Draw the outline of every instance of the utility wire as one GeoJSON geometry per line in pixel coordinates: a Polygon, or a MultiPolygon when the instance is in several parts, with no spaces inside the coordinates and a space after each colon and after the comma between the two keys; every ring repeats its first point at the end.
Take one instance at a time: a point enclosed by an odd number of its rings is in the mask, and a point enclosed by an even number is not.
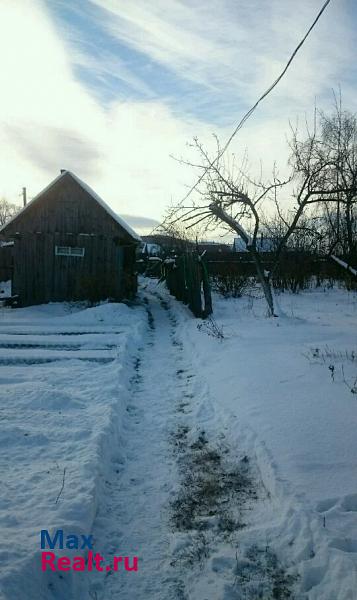
{"type": "Polygon", "coordinates": [[[313,22],[302,39],[292,53],[285,67],[278,77],[270,86],[259,98],[256,102],[243,117],[238,124],[224,146],[219,152],[215,159],[209,164],[193,186],[189,190],[182,200],[180,204],[186,200],[197,187],[209,169],[221,158],[228,148],[233,139],[244,124],[256,109],[257,107],[279,83],[287,71],[294,59],[296,55],[306,40],[327,7],[331,0],[326,0],[313,22]]]}

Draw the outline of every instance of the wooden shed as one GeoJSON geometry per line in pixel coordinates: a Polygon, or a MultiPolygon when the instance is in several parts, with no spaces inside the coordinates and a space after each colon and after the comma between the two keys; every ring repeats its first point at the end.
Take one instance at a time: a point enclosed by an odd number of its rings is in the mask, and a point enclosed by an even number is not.
{"type": "Polygon", "coordinates": [[[12,295],[18,297],[18,304],[22,306],[44,303],[51,301],[66,301],[88,299],[94,301],[107,298],[115,300],[129,299],[135,295],[137,287],[137,277],[135,273],[135,250],[140,241],[140,237],[88,186],[70,171],[61,171],[61,174],[20,211],[15,217],[0,230],[1,240],[14,241],[13,252],[12,295]]]}

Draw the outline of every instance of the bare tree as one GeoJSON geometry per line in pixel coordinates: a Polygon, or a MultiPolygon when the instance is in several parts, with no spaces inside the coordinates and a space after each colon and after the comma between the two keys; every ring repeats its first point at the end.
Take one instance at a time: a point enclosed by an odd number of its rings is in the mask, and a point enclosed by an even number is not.
{"type": "Polygon", "coordinates": [[[193,146],[197,152],[199,159],[198,164],[182,160],[181,162],[197,169],[201,172],[200,183],[196,188],[196,197],[191,199],[191,205],[182,205],[172,210],[167,220],[172,223],[180,221],[188,228],[201,226],[206,232],[216,230],[218,225],[227,230],[236,234],[243,242],[254,262],[258,279],[261,285],[267,302],[270,315],[274,315],[274,305],[270,282],[270,275],[264,268],[257,246],[262,224],[262,206],[269,194],[284,186],[286,182],[280,182],[275,173],[271,182],[264,183],[262,179],[256,180],[249,177],[246,167],[247,160],[245,156],[240,165],[236,165],[234,160],[230,163],[223,157],[218,139],[216,138],[216,153],[211,157],[198,140],[194,139],[193,146]]]}
{"type": "Polygon", "coordinates": [[[188,228],[201,225],[207,231],[216,229],[218,224],[236,234],[243,242],[255,265],[257,275],[266,299],[270,316],[274,316],[274,304],[271,285],[271,278],[278,266],[281,255],[291,237],[299,227],[302,216],[307,214],[312,207],[340,203],[347,204],[347,198],[355,198],[357,181],[353,160],[344,165],[346,151],[344,146],[332,144],[331,150],[328,143],[333,137],[322,114],[318,125],[316,110],[312,131],[307,126],[304,138],[300,139],[297,130],[292,130],[290,166],[290,176],[284,181],[280,180],[275,169],[269,182],[260,177],[254,180],[248,173],[246,157],[239,166],[233,160],[229,161],[224,157],[217,139],[216,152],[212,157],[196,138],[193,144],[198,156],[198,162],[180,161],[199,170],[200,175],[195,197],[189,197],[190,204],[181,205],[171,212],[170,218],[172,223],[180,219],[188,228]],[[281,234],[276,248],[274,268],[269,272],[265,270],[257,242],[264,228],[264,208],[267,201],[273,206],[281,223],[281,234]],[[294,206],[285,217],[283,214],[282,191],[286,197],[287,189],[294,206]]]}
{"type": "Polygon", "coordinates": [[[312,204],[318,207],[317,219],[320,239],[328,255],[338,252],[350,258],[356,258],[356,221],[355,216],[357,197],[357,123],[355,115],[342,110],[341,95],[338,102],[335,95],[334,111],[330,116],[323,112],[319,112],[319,129],[316,125],[316,110],[315,115],[314,129],[312,133],[307,129],[307,136],[303,141],[299,140],[296,131],[293,132],[291,147],[292,151],[291,162],[294,172],[294,177],[298,182],[300,187],[297,199],[299,207],[297,212],[304,212],[312,204]]]}
{"type": "Polygon", "coordinates": [[[195,232],[190,229],[188,229],[178,220],[167,218],[157,229],[157,234],[161,239],[165,239],[166,242],[165,247],[170,249],[171,252],[180,254],[192,250],[196,245],[195,243],[196,239],[195,232]]]}
{"type": "Polygon", "coordinates": [[[332,185],[334,177],[337,184],[344,188],[343,192],[338,193],[335,204],[325,204],[324,209],[326,221],[331,239],[331,252],[335,249],[346,256],[356,258],[357,244],[356,236],[357,176],[357,122],[356,115],[342,109],[341,93],[339,98],[335,98],[334,112],[330,116],[321,111],[321,126],[322,130],[321,153],[335,165],[331,171],[332,185]]]}
{"type": "Polygon", "coordinates": [[[21,209],[18,205],[11,203],[7,200],[5,198],[1,198],[0,201],[0,228],[4,226],[8,221],[18,213],[21,209]]]}

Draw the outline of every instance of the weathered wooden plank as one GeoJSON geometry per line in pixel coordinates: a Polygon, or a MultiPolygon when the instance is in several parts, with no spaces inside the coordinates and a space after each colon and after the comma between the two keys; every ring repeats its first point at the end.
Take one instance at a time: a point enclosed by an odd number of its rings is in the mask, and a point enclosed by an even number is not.
{"type": "Polygon", "coordinates": [[[7,228],[7,238],[14,238],[13,257],[14,264],[13,277],[13,293],[18,294],[23,305],[27,305],[51,301],[86,299],[91,295],[96,296],[107,295],[117,300],[132,296],[136,287],[134,256],[136,243],[126,230],[119,225],[93,197],[89,194],[71,177],[63,177],[46,192],[34,205],[29,207],[14,223],[7,228]],[[66,256],[56,255],[55,246],[75,247],[84,248],[84,256],[66,256]]]}

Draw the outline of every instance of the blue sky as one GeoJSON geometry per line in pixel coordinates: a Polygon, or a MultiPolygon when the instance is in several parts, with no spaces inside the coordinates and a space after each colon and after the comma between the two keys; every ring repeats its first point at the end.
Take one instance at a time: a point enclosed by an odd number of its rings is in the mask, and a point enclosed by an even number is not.
{"type": "MultiPolygon", "coordinates": [[[[321,6],[322,0],[190,0],[70,0],[2,0],[0,7],[0,69],[2,80],[0,131],[3,153],[0,169],[0,194],[16,200],[23,184],[28,186],[30,198],[56,176],[60,168],[69,168],[83,178],[121,214],[136,216],[136,225],[140,229],[140,218],[161,219],[166,206],[182,197],[195,175],[171,159],[169,155],[186,156],[187,144],[195,134],[209,145],[212,131],[225,139],[238,120],[277,75],[321,6]]],[[[356,52],[357,10],[353,0],[333,0],[282,82],[247,123],[232,148],[238,154],[248,149],[252,171],[261,159],[268,173],[274,158],[283,172],[287,161],[286,136],[290,121],[303,120],[312,113],[315,101],[320,108],[331,106],[331,90],[341,85],[345,106],[354,112],[357,91],[355,57],[356,52]]]]}
{"type": "MultiPolygon", "coordinates": [[[[157,0],[154,4],[143,0],[94,0],[74,3],[67,0],[47,0],[47,7],[74,55],[73,68],[78,78],[105,104],[120,99],[163,100],[176,110],[220,126],[231,124],[239,113],[243,113],[263,90],[263,84],[271,82],[274,74],[272,66],[276,64],[276,74],[306,30],[321,6],[321,0],[301,1],[298,7],[290,0],[215,0],[199,1],[157,0]]],[[[319,72],[308,73],[304,86],[316,79],[317,86],[309,89],[309,95],[324,95],[339,78],[349,80],[352,63],[348,62],[349,49],[343,46],[357,41],[351,23],[356,22],[357,7],[353,1],[335,0],[328,8],[313,35],[301,52],[304,56],[293,68],[297,71],[312,58],[319,72]],[[346,38],[340,38],[346,28],[346,38]]],[[[297,98],[297,110],[302,105],[297,98]]]]}

